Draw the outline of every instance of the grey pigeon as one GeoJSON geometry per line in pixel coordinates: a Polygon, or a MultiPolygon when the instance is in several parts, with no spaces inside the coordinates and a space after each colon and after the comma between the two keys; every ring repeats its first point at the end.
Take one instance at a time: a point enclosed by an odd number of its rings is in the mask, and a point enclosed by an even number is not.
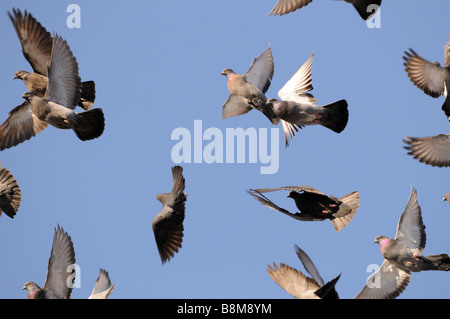
{"type": "Polygon", "coordinates": [[[439,62],[432,63],[418,55],[414,50],[410,49],[410,52],[405,52],[404,60],[405,69],[410,79],[414,84],[414,85],[433,98],[437,98],[444,94],[445,100],[441,108],[444,112],[449,122],[450,120],[450,99],[448,96],[448,91],[450,88],[450,35],[449,40],[444,47],[444,66],[441,66],[439,62]]]}
{"type": "Polygon", "coordinates": [[[303,186],[291,186],[274,188],[260,189],[251,189],[247,192],[254,197],[263,205],[274,210],[281,212],[295,219],[303,221],[317,221],[330,220],[336,231],[341,231],[354,217],[358,209],[360,201],[359,192],[354,191],[338,199],[333,196],[329,196],[310,186],[301,185],[303,186]],[[268,199],[263,193],[277,191],[280,190],[286,190],[290,191],[288,197],[293,198],[300,213],[292,213],[285,209],[278,206],[268,199]]]}
{"type": "Polygon", "coordinates": [[[77,113],[73,110],[76,106],[80,98],[81,82],[78,73],[78,64],[65,40],[55,34],[53,38],[51,62],[48,67],[48,84],[44,98],[30,92],[22,94],[25,102],[11,111],[9,117],[0,127],[0,150],[14,146],[27,140],[41,131],[49,124],[60,129],[72,129],[80,140],[85,141],[99,137],[104,131],[104,116],[101,107],[77,113]]]}
{"type": "Polygon", "coordinates": [[[297,299],[339,299],[339,295],[335,289],[335,286],[340,277],[340,273],[336,278],[325,284],[317,269],[308,255],[295,244],[296,253],[306,270],[312,277],[312,278],[305,276],[302,272],[280,262],[280,269],[274,262],[274,269],[269,265],[267,270],[271,278],[283,289],[297,299]]]}
{"type": "Polygon", "coordinates": [[[14,218],[19,208],[21,200],[21,191],[14,177],[9,170],[4,167],[0,170],[0,217],[3,211],[9,218],[14,218]]]}
{"type": "Polygon", "coordinates": [[[111,282],[107,271],[103,269],[100,269],[99,275],[96,281],[92,292],[88,299],[108,299],[113,290],[115,289],[116,285],[111,286],[111,282]]]}
{"type": "Polygon", "coordinates": [[[35,283],[31,281],[26,282],[22,289],[26,289],[28,291],[27,295],[29,299],[69,299],[72,291],[75,275],[71,266],[75,264],[75,254],[72,239],[59,225],[54,230],[54,236],[52,248],[48,263],[46,280],[42,288],[41,288],[35,283]]]}
{"type": "Polygon", "coordinates": [[[368,281],[356,298],[361,299],[365,298],[376,299],[388,299],[395,298],[404,291],[411,279],[411,272],[417,272],[429,270],[433,270],[446,271],[450,270],[450,257],[446,254],[432,255],[424,256],[422,253],[425,247],[426,241],[425,225],[423,223],[421,209],[417,200],[417,190],[412,186],[408,201],[404,210],[399,220],[396,234],[394,239],[384,236],[376,236],[374,243],[378,243],[382,254],[384,258],[383,264],[368,280],[368,281]]]}
{"type": "Polygon", "coordinates": [[[262,112],[274,125],[278,124],[278,119],[271,108],[267,108],[266,104],[267,100],[265,94],[270,86],[274,71],[274,66],[272,53],[269,46],[260,56],[254,59],[249,69],[242,75],[235,73],[232,69],[228,68],[224,69],[221,74],[227,76],[227,85],[230,93],[229,97],[223,106],[222,119],[244,114],[255,108],[262,112]]]}
{"type": "Polygon", "coordinates": [[[442,201],[447,201],[450,205],[450,193],[446,193],[443,198],[442,201]]]}
{"type": "MultiPolygon", "coordinates": [[[[30,64],[34,72],[29,72],[22,70],[16,72],[14,78],[23,80],[26,86],[30,92],[44,98],[48,83],[47,72],[48,65],[51,60],[53,38],[48,31],[30,14],[26,10],[23,14],[20,10],[13,9],[13,16],[9,11],[8,14],[13,24],[22,47],[22,51],[24,56],[30,64]]],[[[91,109],[95,100],[95,81],[87,81],[82,83],[81,94],[77,105],[87,110],[91,109]]]]}
{"type": "MultiPolygon", "coordinates": [[[[361,17],[362,19],[366,20],[372,16],[378,9],[381,4],[382,0],[344,0],[344,1],[353,5],[361,17]]],[[[281,15],[287,14],[303,7],[307,5],[313,1],[311,0],[279,0],[274,7],[269,13],[271,15],[281,15]]]]}
{"type": "Polygon", "coordinates": [[[185,180],[183,176],[183,168],[180,166],[174,166],[172,169],[173,187],[170,193],[165,193],[159,194],[155,197],[161,202],[163,206],[161,210],[154,218],[152,222],[152,226],[158,250],[163,264],[169,260],[182,246],[183,233],[184,229],[183,223],[185,216],[185,203],[187,194],[184,193],[185,185],[185,180]]]}
{"type": "Polygon", "coordinates": [[[347,109],[348,105],[344,99],[337,102],[321,106],[315,105],[316,100],[312,94],[307,93],[313,89],[312,83],[311,71],[314,53],[312,54],[307,61],[303,64],[286,84],[277,92],[281,100],[270,98],[268,101],[277,116],[281,119],[286,145],[289,146],[290,141],[299,127],[310,125],[321,125],[337,133],[343,132],[347,124],[349,114],[347,109]]]}
{"type": "Polygon", "coordinates": [[[443,134],[439,134],[431,137],[420,137],[422,138],[407,137],[407,140],[402,141],[408,145],[403,147],[408,150],[409,150],[408,155],[412,156],[419,161],[432,166],[443,167],[450,167],[450,135],[443,134]]]}

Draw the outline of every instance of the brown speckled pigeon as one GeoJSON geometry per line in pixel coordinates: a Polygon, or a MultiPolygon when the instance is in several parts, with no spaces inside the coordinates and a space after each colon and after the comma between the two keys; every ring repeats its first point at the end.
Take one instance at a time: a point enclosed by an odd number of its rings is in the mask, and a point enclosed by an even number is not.
{"type": "Polygon", "coordinates": [[[346,100],[342,100],[326,105],[321,106],[315,105],[316,100],[312,94],[307,93],[313,89],[311,71],[314,53],[312,54],[307,61],[303,64],[286,84],[278,91],[278,95],[281,100],[273,99],[275,98],[268,99],[268,104],[272,107],[274,112],[281,120],[287,148],[296,131],[304,126],[315,125],[321,125],[337,133],[341,133],[345,128],[347,124],[349,115],[347,107],[348,107],[346,100]]]}
{"type": "Polygon", "coordinates": [[[341,231],[354,217],[358,209],[360,201],[359,192],[354,191],[338,199],[333,196],[329,196],[310,186],[301,185],[303,186],[291,186],[274,188],[260,189],[251,189],[247,192],[254,197],[262,204],[267,207],[283,213],[295,219],[303,221],[317,221],[330,220],[336,231],[341,231]],[[293,198],[300,213],[292,213],[285,209],[278,206],[268,199],[263,193],[277,191],[280,190],[286,190],[290,191],[288,197],[293,198]]]}
{"type": "Polygon", "coordinates": [[[3,211],[9,218],[14,218],[19,208],[21,200],[21,191],[14,177],[9,170],[4,167],[0,170],[0,217],[3,211]]]}
{"type": "Polygon", "coordinates": [[[443,134],[439,134],[435,136],[416,138],[412,137],[408,137],[403,142],[409,146],[404,146],[405,149],[409,150],[408,155],[412,156],[419,161],[432,166],[443,167],[450,167],[450,135],[443,134]]]}
{"type": "Polygon", "coordinates": [[[71,294],[75,277],[74,269],[73,265],[75,264],[75,252],[71,238],[59,225],[54,230],[54,236],[52,248],[47,268],[47,274],[45,282],[42,288],[41,288],[35,283],[31,281],[26,282],[22,289],[26,289],[28,292],[28,299],[70,299],[71,294]]]}
{"type": "Polygon", "coordinates": [[[88,299],[108,299],[113,290],[115,289],[116,285],[111,286],[111,282],[107,271],[103,269],[100,269],[99,275],[96,281],[92,292],[88,299]]]}
{"type": "Polygon", "coordinates": [[[227,68],[223,70],[221,74],[227,76],[227,84],[230,94],[228,99],[223,106],[222,119],[244,114],[255,108],[262,112],[274,125],[278,124],[278,119],[271,108],[266,105],[267,99],[265,94],[270,86],[274,71],[274,66],[272,53],[269,46],[260,56],[254,59],[249,69],[242,75],[236,73],[231,69],[227,68]]]}
{"type": "Polygon", "coordinates": [[[174,255],[182,246],[183,233],[184,229],[183,223],[185,216],[185,203],[187,195],[184,193],[185,185],[185,179],[183,176],[183,168],[179,166],[172,167],[173,186],[171,192],[159,194],[156,198],[161,202],[163,206],[160,212],[155,217],[152,222],[152,226],[158,250],[163,264],[171,259],[174,255]]]}
{"type": "Polygon", "coordinates": [[[340,273],[336,278],[325,284],[317,269],[308,255],[295,244],[296,253],[306,270],[313,278],[306,277],[302,272],[280,262],[280,268],[278,268],[274,262],[274,269],[269,265],[267,270],[271,278],[283,289],[297,299],[339,299],[339,295],[335,289],[335,286],[340,277],[340,273]]]}
{"type": "MultiPolygon", "coordinates": [[[[51,60],[52,48],[52,44],[53,40],[51,35],[31,14],[26,11],[23,13],[19,10],[12,8],[13,15],[9,11],[8,14],[13,24],[22,47],[22,51],[24,56],[30,64],[34,72],[29,72],[22,70],[16,72],[14,78],[23,80],[26,86],[30,92],[44,98],[48,83],[47,74],[47,67],[51,60]]],[[[78,105],[86,110],[92,109],[95,99],[95,81],[82,82],[82,89],[78,105]]]]}
{"type": "Polygon", "coordinates": [[[442,108],[449,122],[450,120],[450,97],[448,97],[448,91],[450,88],[450,35],[449,40],[444,47],[444,66],[441,66],[439,62],[432,63],[418,55],[414,50],[410,49],[410,53],[405,51],[404,61],[405,69],[410,79],[414,84],[414,85],[433,98],[437,98],[444,94],[445,100],[442,108]]]}
{"type": "MultiPolygon", "coordinates": [[[[382,0],[344,0],[344,1],[353,5],[363,20],[368,20],[378,9],[381,4],[382,0]]],[[[274,7],[269,13],[271,15],[282,15],[287,14],[303,7],[307,5],[313,1],[311,0],[279,0],[274,7]]]]}
{"type": "Polygon", "coordinates": [[[425,225],[423,224],[421,209],[417,200],[417,190],[412,186],[408,201],[404,210],[399,220],[396,234],[394,239],[384,236],[376,236],[374,243],[378,243],[382,254],[384,258],[384,261],[380,268],[368,279],[368,281],[356,298],[385,299],[396,298],[407,286],[411,278],[411,272],[417,272],[429,270],[447,271],[450,270],[450,257],[446,254],[430,255],[424,256],[422,253],[425,247],[426,241],[425,225]]]}

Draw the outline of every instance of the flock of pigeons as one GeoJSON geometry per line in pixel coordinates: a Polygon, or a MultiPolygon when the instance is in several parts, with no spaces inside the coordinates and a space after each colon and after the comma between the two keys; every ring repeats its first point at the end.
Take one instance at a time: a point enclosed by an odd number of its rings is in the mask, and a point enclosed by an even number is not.
{"type": "MultiPolygon", "coordinates": [[[[23,55],[31,65],[33,72],[17,71],[13,79],[21,79],[29,90],[22,95],[24,102],[10,111],[9,116],[0,127],[0,151],[24,142],[44,130],[49,124],[60,129],[72,129],[78,138],[83,141],[95,139],[102,135],[105,125],[105,118],[101,108],[93,108],[95,100],[95,81],[82,81],[78,74],[78,64],[66,41],[56,34],[52,36],[29,12],[12,9],[12,13],[8,12],[22,46],[23,55]],[[74,110],[78,107],[83,108],[79,113],[74,110]]],[[[314,53],[278,92],[279,99],[265,97],[274,73],[274,65],[271,51],[269,46],[261,55],[254,59],[247,71],[241,76],[228,67],[221,74],[226,76],[230,96],[223,106],[222,118],[242,115],[254,109],[261,111],[275,126],[281,122],[287,148],[299,128],[310,125],[321,125],[337,133],[344,131],[348,121],[348,105],[345,99],[325,105],[316,105],[317,100],[310,92],[312,88],[311,71],[314,53]]],[[[416,190],[412,188],[408,201],[398,223],[395,239],[381,236],[375,238],[385,259],[382,265],[368,280],[365,286],[355,298],[395,298],[405,289],[411,278],[411,272],[430,270],[450,271],[450,259],[447,254],[423,255],[426,237],[416,190]]],[[[252,189],[247,192],[265,206],[302,221],[317,221],[330,220],[336,231],[342,230],[354,218],[360,203],[359,191],[354,191],[340,198],[325,194],[310,185],[252,189]],[[264,194],[275,191],[288,191],[288,197],[292,198],[300,212],[293,213],[275,204],[264,194]]],[[[173,166],[172,171],[173,187],[169,193],[163,193],[155,196],[162,204],[162,210],[153,218],[152,226],[158,250],[163,264],[173,258],[182,246],[186,194],[182,166],[173,166]]],[[[75,264],[75,252],[71,238],[59,225],[54,230],[54,237],[47,269],[47,277],[42,288],[32,281],[26,282],[23,288],[27,290],[29,299],[67,299],[71,297],[72,287],[76,274],[69,266],[75,264]]],[[[268,272],[272,279],[295,298],[340,298],[334,287],[340,275],[325,284],[309,256],[300,248],[295,246],[297,255],[312,278],[285,264],[269,266],[268,272]]],[[[450,81],[450,40],[445,47],[444,67],[426,60],[411,49],[404,57],[407,74],[413,83],[427,94],[435,98],[444,94],[446,98],[442,109],[450,122],[450,101],[447,95],[450,81]]],[[[450,135],[441,134],[433,137],[407,138],[405,147],[414,158],[429,165],[444,167],[450,166],[450,135]]],[[[0,210],[13,219],[20,206],[21,190],[10,171],[3,167],[0,171],[0,210]]],[[[107,299],[117,284],[112,285],[107,271],[101,269],[90,298],[107,299]]],[[[284,15],[309,4],[313,0],[279,0],[269,14],[284,15]]],[[[364,20],[368,19],[381,4],[381,0],[344,0],[353,5],[364,20]]],[[[449,192],[442,200],[450,201],[449,192]]]]}
{"type": "MultiPolygon", "coordinates": [[[[66,41],[56,34],[52,36],[30,13],[14,9],[8,13],[22,46],[23,55],[31,65],[33,72],[20,70],[15,73],[14,79],[21,79],[29,91],[22,95],[24,102],[10,111],[8,119],[0,126],[0,151],[15,146],[35,136],[48,126],[48,124],[60,129],[72,129],[78,138],[83,141],[95,139],[102,135],[105,125],[105,118],[101,108],[92,108],[95,101],[95,81],[82,82],[78,72],[78,64],[66,41]],[[73,110],[78,106],[85,110],[77,113],[73,110]]],[[[42,288],[31,280],[24,284],[29,299],[66,299],[70,298],[76,275],[73,265],[75,264],[75,252],[71,238],[59,225],[54,231],[54,239],[48,263],[46,280],[42,288]]],[[[182,167],[176,165],[172,170],[174,187],[170,193],[159,194],[156,198],[164,205],[161,211],[154,219],[152,225],[157,246],[163,263],[169,260],[181,246],[186,195],[184,192],[185,184],[182,167]]],[[[21,200],[21,190],[10,171],[4,168],[0,171],[0,208],[9,218],[14,218],[19,208],[21,200]]],[[[107,271],[100,269],[100,273],[89,299],[107,299],[117,284],[112,285],[107,271]]]]}

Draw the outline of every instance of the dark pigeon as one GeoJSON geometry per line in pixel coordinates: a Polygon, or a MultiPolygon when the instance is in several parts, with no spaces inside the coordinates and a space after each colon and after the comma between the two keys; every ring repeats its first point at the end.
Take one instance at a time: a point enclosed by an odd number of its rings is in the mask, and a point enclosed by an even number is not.
{"type": "Polygon", "coordinates": [[[325,284],[317,269],[308,255],[295,244],[296,253],[306,270],[312,277],[312,278],[305,276],[302,272],[295,269],[280,262],[280,269],[274,262],[274,269],[269,265],[267,270],[271,278],[283,289],[297,299],[339,299],[339,295],[335,289],[335,286],[340,277],[340,275],[325,284]]]}
{"type": "Polygon", "coordinates": [[[152,222],[152,226],[158,250],[163,264],[171,259],[174,255],[182,246],[183,234],[184,228],[183,223],[185,216],[185,203],[187,195],[184,193],[185,185],[185,179],[183,176],[183,168],[179,166],[172,167],[173,186],[171,192],[159,194],[156,198],[161,202],[163,206],[160,212],[155,217],[152,222]]]}
{"type": "Polygon", "coordinates": [[[252,189],[247,192],[254,197],[265,206],[283,213],[298,220],[305,221],[317,221],[330,220],[337,232],[342,230],[354,217],[358,209],[360,201],[359,192],[354,191],[338,199],[333,196],[329,196],[310,186],[291,186],[274,188],[260,189],[252,189]],[[277,191],[280,190],[286,190],[290,191],[288,197],[293,198],[300,213],[292,213],[285,209],[278,206],[268,199],[263,193],[277,191]]]}
{"type": "Polygon", "coordinates": [[[260,56],[254,59],[249,69],[242,75],[236,73],[231,69],[227,68],[223,70],[221,74],[227,76],[227,84],[230,94],[228,99],[222,107],[223,108],[222,119],[244,114],[253,109],[257,109],[262,112],[274,125],[278,124],[278,119],[273,112],[272,108],[268,108],[266,104],[267,100],[265,94],[270,86],[274,71],[274,66],[272,53],[269,46],[260,56]]]}
{"type": "Polygon", "coordinates": [[[376,236],[374,243],[378,243],[382,254],[384,258],[384,261],[380,268],[369,278],[366,284],[356,298],[361,299],[367,298],[374,299],[390,299],[395,298],[403,292],[411,280],[411,272],[418,272],[430,270],[442,271],[446,271],[450,270],[450,259],[447,254],[429,255],[422,255],[426,242],[425,224],[423,223],[421,209],[417,200],[417,191],[412,187],[408,201],[404,210],[399,220],[396,234],[394,239],[384,236],[376,236]]]}
{"type": "Polygon", "coordinates": [[[402,141],[408,145],[403,147],[408,150],[409,150],[408,155],[410,155],[421,162],[432,166],[443,167],[450,167],[450,135],[443,134],[439,134],[431,137],[422,137],[418,138],[410,137],[402,141]]]}
{"type": "Polygon", "coordinates": [[[75,254],[72,239],[59,225],[54,230],[54,236],[52,248],[47,268],[47,274],[45,282],[42,288],[41,288],[35,283],[31,281],[26,282],[22,289],[26,289],[28,291],[27,295],[29,299],[69,299],[72,291],[75,275],[73,266],[75,263],[75,254]]]}
{"type": "Polygon", "coordinates": [[[418,55],[414,50],[410,49],[410,53],[405,51],[405,56],[403,56],[405,68],[409,78],[414,84],[418,88],[428,95],[434,98],[438,98],[444,94],[445,100],[441,108],[444,112],[449,122],[450,120],[450,99],[448,96],[448,92],[450,88],[450,39],[444,47],[444,66],[441,66],[439,62],[432,63],[418,55]]]}

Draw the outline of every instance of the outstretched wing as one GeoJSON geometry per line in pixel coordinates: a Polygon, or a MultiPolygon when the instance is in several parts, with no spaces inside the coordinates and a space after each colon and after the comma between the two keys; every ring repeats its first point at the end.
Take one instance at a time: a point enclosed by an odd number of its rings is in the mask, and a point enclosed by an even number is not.
{"type": "Polygon", "coordinates": [[[312,76],[311,72],[314,53],[312,53],[308,60],[304,63],[284,86],[278,91],[278,95],[282,100],[287,101],[294,101],[298,103],[305,104],[313,104],[318,101],[311,94],[307,93],[313,89],[312,82],[312,76]]]}
{"type": "Polygon", "coordinates": [[[32,67],[34,71],[42,75],[47,76],[47,68],[51,57],[52,47],[52,38],[49,32],[30,14],[26,10],[23,15],[20,10],[13,9],[13,16],[9,11],[8,14],[13,24],[21,44],[23,54],[32,67]]]}
{"type": "Polygon", "coordinates": [[[250,67],[243,76],[247,82],[248,82],[259,89],[265,94],[270,86],[271,82],[274,72],[274,65],[273,58],[271,50],[269,46],[260,56],[254,59],[250,67]]]}

